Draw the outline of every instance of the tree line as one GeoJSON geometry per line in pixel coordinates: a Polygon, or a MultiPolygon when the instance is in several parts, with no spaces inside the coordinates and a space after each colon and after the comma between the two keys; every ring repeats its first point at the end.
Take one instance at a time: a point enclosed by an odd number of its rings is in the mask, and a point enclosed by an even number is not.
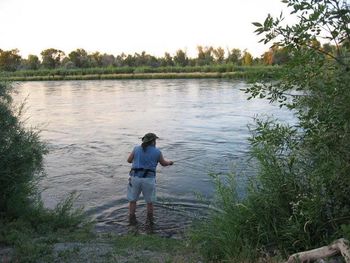
{"type": "Polygon", "coordinates": [[[184,50],[179,48],[173,56],[166,51],[163,57],[157,57],[149,54],[145,51],[140,53],[128,54],[122,53],[116,56],[110,54],[97,52],[89,53],[85,49],[79,48],[67,54],[62,50],[51,48],[43,50],[40,54],[41,58],[36,55],[29,54],[27,58],[21,58],[19,49],[5,50],[0,50],[0,70],[6,71],[27,70],[64,68],[68,69],[73,68],[115,67],[140,67],[144,66],[148,67],[189,66],[202,66],[209,65],[230,63],[238,65],[251,65],[257,62],[247,50],[242,51],[236,48],[226,51],[220,47],[216,48],[199,46],[197,48],[198,54],[196,58],[190,58],[184,50]]]}
{"type": "MultiPolygon", "coordinates": [[[[122,53],[116,56],[110,54],[97,52],[88,53],[85,49],[79,48],[67,54],[62,50],[51,48],[43,50],[40,54],[41,58],[36,55],[29,54],[27,58],[22,58],[18,49],[6,50],[0,49],[0,71],[7,71],[47,69],[65,68],[63,69],[82,68],[113,67],[170,67],[175,66],[179,67],[192,66],[203,66],[229,64],[240,66],[263,65],[281,65],[287,63],[290,59],[290,55],[286,48],[280,47],[277,43],[267,51],[262,54],[262,56],[254,58],[250,52],[236,48],[224,50],[222,47],[215,48],[211,46],[197,46],[197,57],[193,58],[189,57],[185,50],[180,49],[173,55],[167,52],[165,52],[163,57],[157,57],[149,54],[145,51],[140,53],[128,54],[122,53]]],[[[314,40],[310,45],[321,49],[328,54],[336,54],[336,47],[327,43],[321,46],[320,42],[314,40]]]]}
{"type": "Polygon", "coordinates": [[[28,70],[46,69],[65,68],[65,69],[78,68],[111,67],[165,67],[178,66],[182,67],[189,66],[202,66],[228,64],[248,66],[253,65],[258,65],[262,64],[271,65],[284,63],[287,59],[288,55],[282,50],[278,48],[271,49],[260,58],[254,58],[250,52],[236,48],[224,50],[222,47],[215,48],[211,46],[209,47],[197,46],[197,57],[191,58],[187,55],[186,51],[181,49],[177,50],[173,56],[166,51],[163,57],[158,57],[151,55],[144,51],[140,53],[128,54],[122,53],[116,56],[109,54],[97,52],[89,53],[85,50],[81,48],[75,50],[67,54],[61,50],[52,48],[46,49],[40,53],[41,59],[36,55],[29,54],[27,58],[22,58],[18,49],[6,50],[0,49],[0,70],[5,71],[28,70]]]}

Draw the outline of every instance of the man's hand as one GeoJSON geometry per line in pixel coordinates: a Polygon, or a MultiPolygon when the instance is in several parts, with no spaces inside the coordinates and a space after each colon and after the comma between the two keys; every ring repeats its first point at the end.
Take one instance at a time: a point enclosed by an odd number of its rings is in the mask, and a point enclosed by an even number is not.
{"type": "Polygon", "coordinates": [[[172,161],[165,160],[162,154],[161,154],[159,162],[162,166],[166,166],[173,165],[174,162],[172,161]]]}

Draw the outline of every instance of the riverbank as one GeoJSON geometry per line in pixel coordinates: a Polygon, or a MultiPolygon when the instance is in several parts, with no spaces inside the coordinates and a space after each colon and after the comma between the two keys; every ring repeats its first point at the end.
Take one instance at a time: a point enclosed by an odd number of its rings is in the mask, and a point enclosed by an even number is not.
{"type": "Polygon", "coordinates": [[[70,262],[74,263],[83,262],[172,262],[202,262],[202,257],[194,246],[190,244],[189,240],[184,237],[180,238],[166,238],[153,234],[139,234],[131,229],[130,233],[126,235],[120,235],[114,232],[104,233],[97,233],[92,230],[92,225],[87,225],[73,229],[60,229],[56,231],[47,231],[39,232],[20,222],[15,222],[5,225],[1,223],[0,228],[0,262],[70,262]]]}
{"type": "Polygon", "coordinates": [[[135,79],[187,79],[218,78],[241,78],[243,74],[233,73],[134,73],[130,74],[100,74],[78,75],[59,75],[37,76],[27,76],[23,77],[15,76],[3,78],[2,80],[9,81],[49,81],[72,80],[112,80],[135,79]]]}
{"type": "Polygon", "coordinates": [[[83,69],[64,69],[42,70],[27,70],[11,72],[0,72],[0,80],[5,81],[44,81],[73,80],[101,80],[136,79],[189,79],[218,78],[241,79],[254,77],[265,78],[276,78],[280,71],[280,67],[263,66],[237,67],[226,67],[195,67],[173,68],[105,68],[83,69]]]}

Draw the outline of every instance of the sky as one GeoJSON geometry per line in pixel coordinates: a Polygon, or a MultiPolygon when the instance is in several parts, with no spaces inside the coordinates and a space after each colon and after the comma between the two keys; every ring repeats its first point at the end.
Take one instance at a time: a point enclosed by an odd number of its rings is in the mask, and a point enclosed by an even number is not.
{"type": "Polygon", "coordinates": [[[143,51],[156,56],[163,56],[165,51],[173,55],[179,49],[185,50],[189,56],[195,57],[197,53],[196,49],[197,45],[219,47],[226,49],[238,48],[242,50],[246,49],[256,57],[260,55],[270,47],[257,42],[261,39],[254,32],[255,28],[251,22],[263,22],[268,13],[278,16],[282,10],[287,15],[286,6],[279,0],[115,0],[0,0],[0,49],[6,50],[18,48],[22,57],[26,57],[30,54],[40,55],[41,51],[48,48],[62,49],[66,54],[81,47],[90,53],[97,51],[110,54],[117,55],[123,52],[127,54],[141,53],[143,51]]]}

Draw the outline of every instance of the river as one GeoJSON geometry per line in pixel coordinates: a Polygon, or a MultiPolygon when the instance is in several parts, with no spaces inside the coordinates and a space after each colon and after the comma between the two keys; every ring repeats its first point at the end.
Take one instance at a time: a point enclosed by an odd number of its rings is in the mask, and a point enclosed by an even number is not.
{"type": "MultiPolygon", "coordinates": [[[[239,81],[212,79],[199,79],[191,80],[178,79],[174,80],[126,80],[92,81],[26,82],[17,85],[16,102],[26,100],[26,125],[39,128],[41,132],[41,137],[48,145],[50,152],[45,158],[45,169],[47,176],[40,184],[44,205],[51,208],[73,191],[77,192],[76,206],[83,206],[86,212],[95,219],[100,230],[112,229],[120,233],[127,230],[127,211],[126,188],[130,166],[125,160],[135,145],[140,144],[142,136],[148,132],[154,132],[161,138],[156,142],[166,159],[174,160],[175,164],[169,167],[157,167],[157,191],[158,201],[155,207],[158,230],[170,236],[189,225],[193,218],[206,209],[206,202],[198,198],[198,194],[210,199],[213,195],[213,184],[208,173],[227,173],[234,170],[243,186],[247,175],[255,174],[254,167],[248,161],[249,145],[247,141],[249,135],[248,124],[254,124],[253,118],[258,115],[272,115],[278,119],[289,122],[294,118],[292,114],[264,100],[247,100],[248,95],[241,90],[247,86],[246,82],[239,81]]],[[[137,212],[141,222],[145,212],[145,204],[141,199],[137,212]]]]}

